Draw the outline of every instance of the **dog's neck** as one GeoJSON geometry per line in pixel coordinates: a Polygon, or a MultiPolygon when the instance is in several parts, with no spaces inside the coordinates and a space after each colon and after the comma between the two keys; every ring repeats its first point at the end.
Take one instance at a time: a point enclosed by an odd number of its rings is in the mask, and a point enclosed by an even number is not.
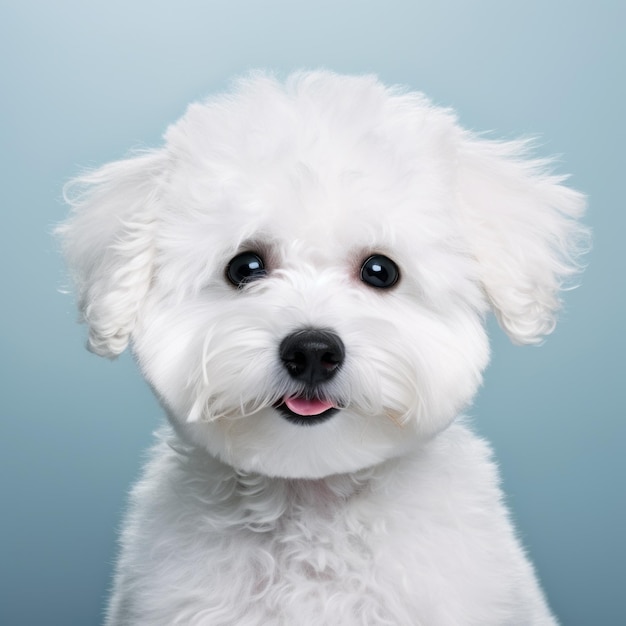
{"type": "Polygon", "coordinates": [[[203,450],[183,444],[174,434],[163,442],[174,452],[175,461],[182,472],[181,479],[190,486],[195,483],[194,493],[201,494],[201,498],[217,517],[224,517],[224,522],[236,520],[250,530],[261,532],[273,531],[281,524],[281,520],[291,517],[309,516],[330,519],[337,510],[374,489],[385,469],[382,465],[350,473],[338,474],[316,479],[274,477],[238,470],[213,457],[203,450]]]}
{"type": "Polygon", "coordinates": [[[359,471],[353,474],[342,474],[316,479],[279,478],[235,471],[237,478],[236,492],[240,504],[247,509],[248,525],[264,531],[267,521],[271,527],[285,516],[291,516],[296,510],[320,517],[330,518],[338,508],[343,508],[348,502],[371,489],[376,475],[376,468],[359,471]],[[272,520],[267,519],[265,511],[272,511],[272,520]]]}

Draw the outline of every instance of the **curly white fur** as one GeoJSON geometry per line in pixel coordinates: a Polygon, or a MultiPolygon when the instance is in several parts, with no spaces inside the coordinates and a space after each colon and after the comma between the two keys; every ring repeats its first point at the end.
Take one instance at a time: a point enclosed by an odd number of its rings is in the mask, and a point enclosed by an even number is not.
{"type": "Polygon", "coordinates": [[[489,353],[483,319],[490,308],[515,343],[536,343],[553,329],[560,303],[558,293],[578,268],[576,259],[586,231],[576,222],[584,207],[583,197],[547,171],[548,163],[529,158],[527,143],[490,141],[460,128],[453,113],[433,106],[421,95],[383,86],[374,78],[303,71],[282,82],[260,72],[239,81],[228,94],[190,106],[184,117],[167,131],[164,147],[91,171],[70,184],[67,196],[75,211],[59,229],[94,352],[115,357],[130,343],[137,361],[167,413],[172,429],[161,433],[143,477],[133,491],[107,624],[111,626],[202,625],[546,625],[555,623],[509,521],[488,447],[457,417],[476,394],[489,353]],[[337,374],[313,388],[287,370],[278,349],[285,337],[300,329],[326,329],[346,347],[337,374]],[[336,412],[315,426],[289,421],[277,406],[292,397],[308,403],[313,392],[336,412]],[[360,280],[360,267],[371,254],[386,255],[399,267],[400,281],[390,289],[377,289],[360,280]],[[254,251],[265,263],[266,273],[236,289],[225,277],[228,264],[241,251],[254,251]]]}

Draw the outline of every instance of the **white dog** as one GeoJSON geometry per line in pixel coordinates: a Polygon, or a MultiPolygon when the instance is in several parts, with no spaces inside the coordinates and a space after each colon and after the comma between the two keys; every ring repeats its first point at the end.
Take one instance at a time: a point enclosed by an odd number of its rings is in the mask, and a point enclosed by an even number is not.
{"type": "Polygon", "coordinates": [[[272,625],[514,626],[556,624],[507,514],[490,448],[458,416],[474,397],[490,354],[484,320],[490,309],[515,343],[536,343],[554,327],[559,291],[577,268],[583,197],[546,172],[546,162],[528,159],[525,143],[486,140],[460,128],[453,113],[433,106],[421,95],[383,86],[374,78],[315,72],[293,74],[284,84],[263,73],[239,81],[231,93],[192,106],[168,131],[162,148],[109,164],[74,181],[69,193],[74,212],[60,230],[94,353],[114,357],[131,344],[134,356],[167,413],[172,428],[161,432],[143,476],[132,492],[107,622],[109,626],[272,625]]]}

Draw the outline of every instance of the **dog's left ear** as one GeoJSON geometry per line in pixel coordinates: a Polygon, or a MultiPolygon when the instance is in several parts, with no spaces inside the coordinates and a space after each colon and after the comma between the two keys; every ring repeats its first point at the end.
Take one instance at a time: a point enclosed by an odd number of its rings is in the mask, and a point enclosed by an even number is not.
{"type": "Polygon", "coordinates": [[[577,260],[588,242],[588,232],[577,220],[585,209],[585,199],[583,195],[563,185],[564,177],[556,177],[548,172],[549,162],[528,158],[528,143],[523,141],[505,142],[486,140],[467,133],[462,136],[459,151],[459,186],[461,207],[472,253],[478,262],[482,285],[501,326],[516,344],[535,344],[554,329],[557,311],[560,307],[559,291],[567,286],[567,281],[580,270],[577,260]]]}
{"type": "Polygon", "coordinates": [[[65,189],[65,199],[73,207],[72,215],[55,230],[62,242],[64,254],[76,286],[79,308],[83,319],[89,326],[89,349],[102,356],[113,357],[121,353],[127,346],[152,279],[154,258],[154,228],[158,218],[159,190],[167,165],[167,156],[157,151],[111,163],[70,181],[65,189]]]}

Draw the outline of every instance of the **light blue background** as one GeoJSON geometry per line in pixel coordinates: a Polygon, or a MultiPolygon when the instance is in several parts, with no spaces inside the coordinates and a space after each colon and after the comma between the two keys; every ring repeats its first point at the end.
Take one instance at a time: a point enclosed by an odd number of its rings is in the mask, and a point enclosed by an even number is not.
{"type": "Polygon", "coordinates": [[[181,114],[189,101],[223,88],[231,76],[255,66],[286,70],[322,66],[344,72],[376,72],[388,83],[401,82],[426,92],[438,103],[456,107],[465,126],[510,138],[524,133],[541,135],[540,155],[562,154],[560,172],[572,172],[571,183],[591,196],[588,222],[595,229],[594,246],[582,287],[566,296],[567,310],[556,332],[541,349],[513,347],[492,323],[494,358],[473,413],[478,429],[494,442],[514,515],[555,610],[566,626],[626,625],[625,474],[625,333],[626,310],[624,193],[626,165],[624,154],[625,4],[619,1],[485,0],[288,1],[110,0],[100,2],[8,0],[0,3],[1,246],[0,367],[0,507],[0,624],[12,625],[99,625],[115,552],[115,537],[129,484],[135,478],[161,412],[127,355],[112,363],[86,353],[70,295],[61,295],[63,269],[49,230],[66,212],[60,201],[61,184],[83,167],[122,157],[130,147],[158,145],[164,128],[181,114]]]}

